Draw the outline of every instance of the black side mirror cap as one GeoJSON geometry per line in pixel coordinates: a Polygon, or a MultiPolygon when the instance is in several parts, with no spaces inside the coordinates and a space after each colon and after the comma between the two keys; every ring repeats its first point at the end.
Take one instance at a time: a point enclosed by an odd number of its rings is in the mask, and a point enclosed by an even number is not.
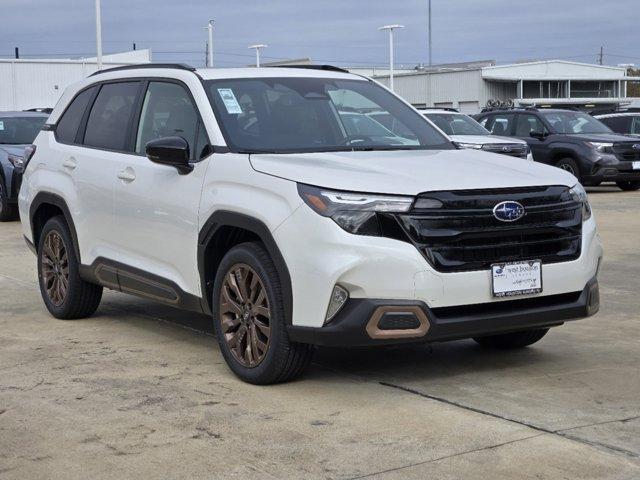
{"type": "Polygon", "coordinates": [[[152,162],[173,167],[177,169],[180,174],[186,174],[191,172],[194,168],[190,161],[190,151],[188,142],[184,138],[177,136],[170,136],[152,140],[146,144],[145,149],[146,155],[152,162]]]}
{"type": "Polygon", "coordinates": [[[541,131],[534,131],[530,132],[530,137],[535,138],[541,141],[542,141],[546,138],[547,134],[545,132],[541,131]]]}

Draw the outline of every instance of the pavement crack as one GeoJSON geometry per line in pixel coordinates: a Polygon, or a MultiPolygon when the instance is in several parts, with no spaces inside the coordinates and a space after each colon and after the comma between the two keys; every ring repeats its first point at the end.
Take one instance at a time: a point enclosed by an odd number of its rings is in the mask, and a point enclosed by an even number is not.
{"type": "MultiPolygon", "coordinates": [[[[379,384],[383,386],[396,389],[425,398],[476,413],[483,415],[510,422],[527,427],[542,433],[557,436],[593,447],[597,447],[633,458],[640,458],[640,453],[635,452],[619,447],[595,441],[588,440],[565,432],[572,429],[565,429],[553,430],[521,420],[501,415],[485,410],[467,405],[441,397],[424,393],[417,390],[388,382],[380,381],[379,384]]],[[[630,417],[622,421],[629,421],[637,417],[630,417]]],[[[602,422],[605,423],[613,423],[611,422],[602,422]]],[[[585,428],[583,427],[574,427],[577,428],[585,428]]]]}
{"type": "Polygon", "coordinates": [[[423,461],[397,467],[374,472],[349,478],[348,480],[355,480],[364,478],[368,478],[382,474],[398,471],[405,469],[449,459],[473,453],[490,450],[541,436],[545,434],[544,431],[533,435],[500,443],[463,451],[423,461]]]}

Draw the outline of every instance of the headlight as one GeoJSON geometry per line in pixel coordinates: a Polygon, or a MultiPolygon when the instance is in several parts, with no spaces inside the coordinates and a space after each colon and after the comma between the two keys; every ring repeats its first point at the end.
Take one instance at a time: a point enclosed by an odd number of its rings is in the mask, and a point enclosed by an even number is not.
{"type": "Polygon", "coordinates": [[[590,205],[588,201],[588,197],[586,192],[582,185],[578,183],[572,188],[570,190],[571,195],[574,201],[582,203],[582,213],[583,221],[587,220],[591,217],[592,213],[590,205]]]}
{"type": "Polygon", "coordinates": [[[459,142],[454,142],[459,148],[466,149],[474,149],[478,150],[482,149],[482,145],[478,144],[467,143],[459,142]]]}
{"type": "Polygon", "coordinates": [[[613,147],[613,143],[593,142],[585,142],[587,145],[593,148],[598,152],[602,153],[611,151],[612,147],[613,147]]]}
{"type": "Polygon", "coordinates": [[[298,184],[298,192],[307,205],[320,215],[331,218],[341,227],[348,232],[355,234],[364,235],[381,236],[381,229],[378,214],[408,212],[413,202],[413,197],[382,195],[363,193],[356,193],[335,191],[302,184],[298,184]]]}
{"type": "Polygon", "coordinates": [[[16,169],[21,170],[23,169],[25,160],[24,157],[16,155],[8,155],[8,159],[9,161],[16,169]]]}

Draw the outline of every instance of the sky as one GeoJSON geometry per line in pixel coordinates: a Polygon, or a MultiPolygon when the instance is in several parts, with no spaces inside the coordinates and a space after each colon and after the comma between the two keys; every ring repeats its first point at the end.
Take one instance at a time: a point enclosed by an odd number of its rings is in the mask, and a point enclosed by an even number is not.
{"type": "MultiPolygon", "coordinates": [[[[102,0],[103,52],[108,53],[130,50],[134,41],[138,49],[151,48],[154,62],[183,62],[202,67],[205,60],[206,27],[208,19],[214,19],[214,66],[243,66],[253,62],[255,56],[248,46],[257,42],[269,45],[262,53],[263,63],[280,59],[309,57],[316,63],[328,63],[343,66],[385,66],[388,62],[388,36],[377,27],[395,22],[406,26],[395,35],[396,66],[411,66],[428,61],[427,10],[428,0],[151,0],[102,0]]],[[[640,11],[637,0],[432,0],[433,64],[477,60],[495,60],[500,63],[557,58],[582,62],[596,62],[600,46],[604,46],[604,64],[640,63],[640,11]]],[[[0,57],[11,57],[17,45],[23,58],[74,57],[95,56],[95,23],[94,0],[0,0],[0,57]]]]}

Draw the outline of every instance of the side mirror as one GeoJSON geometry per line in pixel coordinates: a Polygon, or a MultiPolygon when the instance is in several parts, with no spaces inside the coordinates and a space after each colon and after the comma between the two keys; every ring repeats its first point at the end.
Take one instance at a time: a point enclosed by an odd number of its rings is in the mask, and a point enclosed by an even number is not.
{"type": "Polygon", "coordinates": [[[164,137],[152,140],[146,144],[145,149],[146,155],[152,162],[164,165],[175,167],[181,175],[189,173],[193,170],[193,166],[190,162],[190,157],[189,144],[184,138],[177,136],[171,136],[169,137],[164,137]]]}
{"type": "Polygon", "coordinates": [[[530,137],[535,138],[541,141],[542,141],[546,138],[547,134],[543,131],[531,131],[530,133],[530,137]]]}

